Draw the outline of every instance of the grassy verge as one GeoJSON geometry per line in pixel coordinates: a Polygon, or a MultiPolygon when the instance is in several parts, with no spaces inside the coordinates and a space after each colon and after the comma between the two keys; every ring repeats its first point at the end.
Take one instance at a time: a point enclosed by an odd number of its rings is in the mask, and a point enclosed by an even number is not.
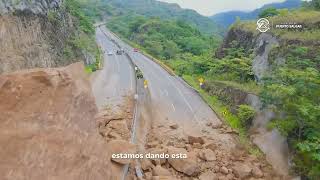
{"type": "Polygon", "coordinates": [[[243,127],[238,117],[229,111],[229,107],[220,102],[216,96],[210,96],[209,94],[199,87],[198,83],[195,77],[188,75],[182,75],[183,78],[187,83],[198,91],[200,95],[209,106],[213,109],[220,119],[227,123],[230,127],[238,131],[240,143],[248,150],[250,154],[260,157],[262,156],[262,153],[259,148],[258,148],[252,144],[248,137],[246,129],[243,127]]]}
{"type": "Polygon", "coordinates": [[[103,65],[102,64],[102,52],[100,48],[97,48],[95,56],[95,61],[96,59],[95,63],[91,64],[85,66],[85,72],[89,74],[91,74],[91,73],[96,71],[97,70],[101,69],[103,65]]]}
{"type": "Polygon", "coordinates": [[[252,82],[242,83],[242,84],[232,81],[216,80],[211,80],[214,82],[222,83],[226,85],[227,86],[228,86],[238,89],[242,90],[242,91],[258,95],[261,91],[261,87],[256,84],[255,82],[251,81],[252,82]]]}

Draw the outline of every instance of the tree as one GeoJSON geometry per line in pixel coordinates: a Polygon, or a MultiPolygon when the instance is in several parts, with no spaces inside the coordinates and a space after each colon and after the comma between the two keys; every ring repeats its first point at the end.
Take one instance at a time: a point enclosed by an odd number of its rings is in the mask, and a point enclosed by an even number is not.
{"type": "Polygon", "coordinates": [[[319,131],[320,127],[319,118],[320,120],[320,75],[319,71],[313,68],[309,68],[301,70],[285,68],[281,68],[269,79],[265,81],[265,86],[261,95],[262,99],[265,104],[271,105],[279,115],[278,118],[273,120],[271,127],[276,127],[282,134],[287,136],[292,147],[294,147],[296,154],[294,161],[296,165],[296,169],[302,174],[307,175],[315,179],[319,179],[320,175],[319,171],[320,167],[320,145],[319,141],[320,135],[319,131]]]}
{"type": "Polygon", "coordinates": [[[247,128],[250,127],[250,126],[255,115],[255,111],[251,106],[245,105],[240,105],[237,111],[237,116],[238,116],[240,121],[243,126],[247,128]]]}
{"type": "Polygon", "coordinates": [[[273,7],[269,8],[267,8],[264,10],[259,14],[259,18],[264,18],[278,15],[279,13],[277,9],[273,7]]]}
{"type": "Polygon", "coordinates": [[[129,23],[129,31],[133,33],[138,32],[139,27],[147,21],[144,17],[140,16],[136,16],[133,21],[129,23]]]}
{"type": "Polygon", "coordinates": [[[146,49],[150,54],[154,56],[160,58],[158,57],[162,57],[163,46],[162,45],[160,42],[152,41],[146,41],[145,43],[146,49]]]}
{"type": "Polygon", "coordinates": [[[195,55],[199,55],[203,53],[204,51],[208,49],[209,45],[202,39],[198,37],[194,37],[194,36],[192,37],[188,37],[182,38],[182,39],[179,43],[179,44],[182,48],[182,50],[186,52],[190,52],[195,55]]]}
{"type": "Polygon", "coordinates": [[[180,50],[176,43],[170,40],[167,41],[166,40],[163,46],[164,48],[163,55],[165,58],[166,59],[171,59],[175,57],[177,53],[179,53],[180,50]]]}
{"type": "Polygon", "coordinates": [[[311,3],[312,7],[313,7],[318,10],[320,10],[320,0],[312,0],[311,3]]]}

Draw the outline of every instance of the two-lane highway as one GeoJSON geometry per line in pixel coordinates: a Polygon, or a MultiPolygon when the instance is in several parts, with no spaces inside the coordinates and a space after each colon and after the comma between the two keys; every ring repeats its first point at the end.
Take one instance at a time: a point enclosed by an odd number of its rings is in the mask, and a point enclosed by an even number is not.
{"type": "Polygon", "coordinates": [[[97,27],[96,34],[96,40],[104,52],[104,66],[102,70],[98,73],[93,82],[93,93],[96,99],[97,106],[101,109],[112,104],[114,106],[121,103],[124,100],[123,97],[128,96],[133,96],[135,88],[135,83],[134,70],[129,61],[125,55],[116,55],[116,51],[120,49],[109,39],[107,37],[101,29],[97,27]],[[108,55],[109,51],[113,55],[108,55]]]}
{"type": "Polygon", "coordinates": [[[172,123],[177,123],[184,128],[181,128],[182,133],[201,133],[201,130],[204,130],[206,122],[212,122],[213,124],[217,124],[221,123],[214,112],[212,110],[201,98],[197,93],[184,82],[175,76],[171,76],[168,72],[163,69],[156,63],[141,53],[132,51],[134,49],[122,41],[107,29],[104,27],[100,27],[109,37],[113,39],[124,49],[125,49],[132,58],[134,62],[142,71],[148,82],[151,95],[153,114],[154,121],[172,123]]]}

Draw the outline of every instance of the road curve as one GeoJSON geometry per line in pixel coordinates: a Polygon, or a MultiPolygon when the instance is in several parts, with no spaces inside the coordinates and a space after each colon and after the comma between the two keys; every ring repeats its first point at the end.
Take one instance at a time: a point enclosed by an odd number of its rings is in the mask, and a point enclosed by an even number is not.
{"type": "Polygon", "coordinates": [[[99,109],[103,108],[110,105],[115,106],[123,101],[123,97],[128,96],[133,96],[135,88],[135,77],[133,68],[130,63],[129,59],[124,55],[116,55],[116,52],[119,48],[111,41],[107,37],[102,30],[98,27],[96,30],[96,40],[99,45],[102,49],[104,53],[103,54],[104,65],[102,70],[97,72],[98,73],[94,80],[92,84],[93,93],[96,98],[96,103],[99,109]],[[112,52],[114,55],[108,55],[108,52],[112,52]]]}
{"type": "Polygon", "coordinates": [[[176,123],[183,127],[181,133],[186,134],[193,133],[191,134],[199,133],[203,130],[207,122],[217,123],[217,124],[221,123],[217,116],[212,110],[202,99],[197,92],[196,92],[183,81],[179,77],[173,76],[163,69],[156,63],[141,53],[137,52],[134,52],[132,47],[122,41],[105,27],[101,27],[101,28],[109,38],[113,39],[124,49],[125,49],[132,58],[134,62],[142,71],[145,77],[148,81],[152,104],[153,114],[153,119],[159,122],[176,123]]]}

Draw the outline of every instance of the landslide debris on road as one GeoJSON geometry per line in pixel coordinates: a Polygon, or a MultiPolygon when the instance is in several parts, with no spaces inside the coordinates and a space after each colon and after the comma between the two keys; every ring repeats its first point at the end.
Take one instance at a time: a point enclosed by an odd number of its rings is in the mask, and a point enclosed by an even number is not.
{"type": "Polygon", "coordinates": [[[131,136],[131,130],[133,115],[133,101],[132,97],[127,96],[129,97],[123,97],[123,101],[119,104],[118,103],[117,108],[111,108],[107,107],[102,110],[97,114],[95,118],[98,125],[99,133],[105,140],[107,142],[109,142],[113,140],[122,140],[129,141],[131,136]]]}
{"type": "Polygon", "coordinates": [[[99,134],[94,117],[97,113],[97,109],[91,92],[91,88],[87,80],[84,71],[84,67],[81,63],[77,63],[64,68],[50,69],[36,69],[17,72],[0,76],[0,175],[0,179],[7,180],[25,179],[40,180],[53,179],[84,180],[117,179],[112,172],[110,157],[107,144],[99,134]]]}
{"type": "Polygon", "coordinates": [[[141,170],[142,168],[145,180],[160,179],[203,180],[237,180],[248,179],[252,180],[257,179],[277,180],[284,179],[288,178],[277,175],[272,168],[263,157],[259,157],[259,158],[249,154],[245,148],[238,143],[235,137],[236,132],[224,125],[217,127],[207,123],[207,126],[204,132],[212,132],[212,134],[206,133],[199,135],[185,135],[181,135],[175,132],[180,128],[183,128],[176,125],[172,129],[172,123],[158,122],[159,124],[153,126],[152,130],[148,133],[148,139],[145,148],[145,152],[176,154],[187,154],[187,159],[146,159],[140,160],[141,170]],[[221,139],[225,140],[229,138],[234,140],[231,142],[223,142],[221,139]]]}
{"type": "MultiPolygon", "coordinates": [[[[134,102],[132,97],[129,95],[123,97],[121,102],[117,101],[113,103],[112,102],[107,106],[102,109],[95,117],[97,124],[98,131],[103,141],[107,143],[107,148],[104,150],[111,155],[123,154],[137,154],[137,145],[130,143],[132,126],[133,114],[133,110],[134,102]]],[[[124,170],[123,172],[124,165],[128,165],[133,166],[134,161],[130,158],[114,158],[110,156],[108,160],[111,164],[105,168],[109,168],[114,176],[112,180],[121,180],[124,170]]]]}

